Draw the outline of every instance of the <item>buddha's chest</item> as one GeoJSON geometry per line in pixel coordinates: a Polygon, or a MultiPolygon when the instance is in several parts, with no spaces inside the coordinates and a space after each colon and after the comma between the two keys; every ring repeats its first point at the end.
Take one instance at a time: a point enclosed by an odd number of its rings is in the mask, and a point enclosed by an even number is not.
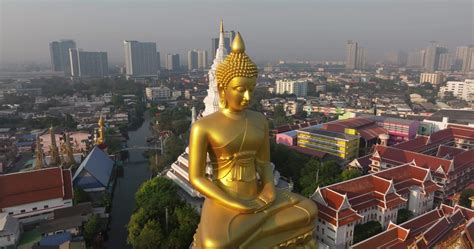
{"type": "Polygon", "coordinates": [[[209,152],[212,157],[218,158],[230,156],[240,152],[247,152],[251,151],[256,153],[263,144],[263,140],[265,137],[263,124],[253,123],[250,120],[244,120],[240,122],[235,122],[231,125],[227,125],[225,124],[216,128],[220,131],[212,132],[209,141],[209,152]]]}

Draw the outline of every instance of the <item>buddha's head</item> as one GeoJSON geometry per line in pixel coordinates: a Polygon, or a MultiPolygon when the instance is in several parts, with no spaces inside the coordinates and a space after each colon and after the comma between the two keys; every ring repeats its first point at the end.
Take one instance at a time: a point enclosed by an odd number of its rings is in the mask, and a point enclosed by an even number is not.
{"type": "Polygon", "coordinates": [[[230,53],[223,62],[218,65],[216,72],[220,102],[220,107],[232,111],[241,111],[245,109],[251,101],[256,83],[256,80],[258,75],[258,71],[256,66],[245,53],[245,45],[239,32],[237,34],[232,43],[230,53]]]}

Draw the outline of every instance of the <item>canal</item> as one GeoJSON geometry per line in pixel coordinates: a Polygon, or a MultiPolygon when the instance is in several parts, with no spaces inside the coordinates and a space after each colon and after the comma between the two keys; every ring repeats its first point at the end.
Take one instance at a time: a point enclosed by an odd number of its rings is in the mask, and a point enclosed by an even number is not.
{"type": "MultiPolygon", "coordinates": [[[[134,195],[142,183],[150,178],[150,172],[148,169],[148,161],[142,156],[143,150],[129,150],[130,159],[128,163],[124,163],[124,176],[118,179],[115,187],[112,205],[110,230],[108,234],[109,238],[106,244],[106,249],[132,249],[126,242],[127,236],[128,235],[126,227],[128,223],[135,206],[135,202],[134,195]]],[[[146,138],[151,135],[149,128],[150,119],[148,111],[144,113],[144,121],[142,125],[138,130],[129,132],[129,139],[127,142],[128,147],[134,147],[132,146],[142,147],[147,146],[146,138]]]]}

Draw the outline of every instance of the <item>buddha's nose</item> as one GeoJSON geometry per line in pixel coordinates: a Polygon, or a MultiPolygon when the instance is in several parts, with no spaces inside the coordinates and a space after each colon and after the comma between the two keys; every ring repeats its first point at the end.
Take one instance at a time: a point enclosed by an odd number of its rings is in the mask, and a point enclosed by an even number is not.
{"type": "Polygon", "coordinates": [[[248,102],[250,98],[250,95],[248,90],[246,91],[245,91],[244,95],[243,100],[248,102]]]}

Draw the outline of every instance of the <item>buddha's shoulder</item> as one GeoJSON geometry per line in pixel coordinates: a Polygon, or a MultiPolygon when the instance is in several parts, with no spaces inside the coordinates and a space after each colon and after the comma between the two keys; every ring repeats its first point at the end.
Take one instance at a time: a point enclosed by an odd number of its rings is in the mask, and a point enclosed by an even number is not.
{"type": "Polygon", "coordinates": [[[267,119],[266,118],[262,113],[250,110],[246,110],[248,117],[249,117],[256,120],[260,122],[267,122],[267,119]]]}
{"type": "Polygon", "coordinates": [[[196,121],[192,124],[192,129],[200,128],[200,129],[204,128],[208,128],[217,124],[216,121],[222,118],[222,114],[218,113],[220,112],[216,112],[201,118],[196,121]]]}

